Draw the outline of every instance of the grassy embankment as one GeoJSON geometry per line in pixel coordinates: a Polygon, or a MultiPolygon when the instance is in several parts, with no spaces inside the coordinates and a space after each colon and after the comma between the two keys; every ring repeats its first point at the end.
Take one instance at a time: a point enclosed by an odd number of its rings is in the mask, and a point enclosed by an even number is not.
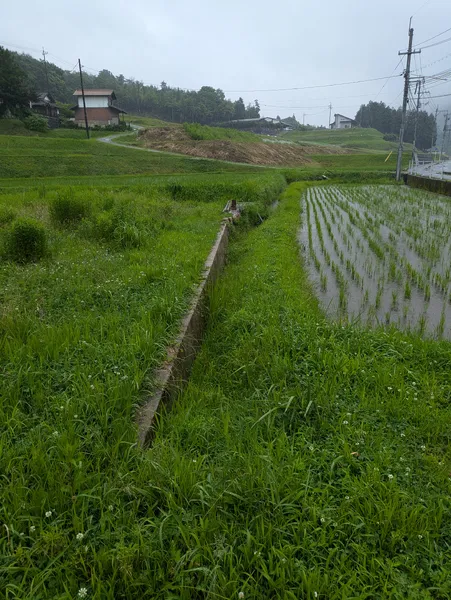
{"type": "Polygon", "coordinates": [[[65,188],[55,190],[37,189],[0,196],[0,247],[20,216],[35,219],[45,228],[49,242],[49,253],[37,264],[17,264],[2,255],[0,264],[1,298],[0,328],[2,332],[1,361],[4,366],[0,397],[1,455],[0,520],[4,525],[0,539],[0,588],[6,597],[33,600],[76,597],[79,589],[91,586],[91,575],[106,580],[92,591],[95,598],[118,597],[107,590],[129,586],[131,573],[137,573],[133,548],[140,546],[139,524],[143,505],[133,497],[137,490],[149,490],[150,460],[136,446],[135,410],[143,392],[151,386],[153,369],[161,362],[166,344],[172,338],[218,230],[225,199],[233,196],[256,202],[263,208],[279,194],[285,183],[279,175],[246,181],[215,182],[210,190],[208,180],[175,183],[170,179],[158,187],[145,186],[131,190],[77,188],[76,193],[65,188]],[[65,215],[75,217],[68,223],[55,222],[57,201],[66,205],[65,215]]]}
{"type": "Polygon", "coordinates": [[[219,161],[197,159],[160,153],[154,153],[119,147],[94,140],[59,139],[0,135],[0,178],[8,178],[110,175],[129,174],[156,174],[231,171],[251,172],[258,169],[251,166],[234,165],[219,161]]]}
{"type": "Polygon", "coordinates": [[[102,143],[96,140],[53,139],[33,138],[22,136],[6,136],[0,136],[0,167],[1,187],[36,185],[36,178],[43,184],[52,184],[59,183],[90,185],[125,185],[135,182],[145,183],[150,179],[142,176],[147,175],[151,178],[162,175],[173,174],[185,176],[191,174],[238,173],[236,174],[281,172],[290,180],[320,179],[325,175],[329,177],[348,178],[353,172],[357,181],[361,177],[388,177],[393,173],[395,166],[394,155],[386,162],[382,154],[330,155],[314,155],[315,165],[307,168],[285,169],[264,168],[250,165],[243,165],[218,161],[211,159],[199,159],[177,155],[141,151],[130,148],[124,148],[102,143]]]}
{"type": "Polygon", "coordinates": [[[236,598],[241,591],[245,598],[321,598],[329,600],[348,598],[449,598],[451,459],[449,442],[451,349],[449,343],[424,340],[392,330],[369,331],[335,325],[323,319],[298,258],[299,196],[306,184],[296,184],[289,189],[273,217],[246,237],[234,242],[226,272],[211,298],[211,325],[189,385],[172,412],[164,416],[155,444],[148,454],[152,465],[148,475],[153,490],[136,490],[136,499],[145,505],[138,527],[142,537],[134,555],[144,573],[142,586],[159,598],[170,592],[176,598],[209,597],[236,598]]]}
{"type": "MultiPolygon", "coordinates": [[[[376,151],[387,152],[397,150],[398,146],[397,142],[388,142],[383,139],[383,134],[375,129],[369,128],[350,128],[352,129],[332,130],[331,129],[304,131],[296,131],[286,132],[281,135],[282,138],[291,141],[300,143],[328,145],[337,145],[341,147],[351,149],[376,151]]],[[[411,144],[405,144],[405,150],[411,149],[411,144]]]]}

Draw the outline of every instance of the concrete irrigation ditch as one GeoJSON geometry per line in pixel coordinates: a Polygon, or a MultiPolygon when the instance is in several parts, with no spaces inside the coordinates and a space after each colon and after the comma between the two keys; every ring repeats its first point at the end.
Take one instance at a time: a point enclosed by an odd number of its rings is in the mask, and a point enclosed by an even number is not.
{"type": "Polygon", "coordinates": [[[206,261],[201,281],[197,288],[188,313],[183,317],[178,335],[175,344],[168,349],[166,361],[158,371],[156,377],[155,391],[151,396],[147,397],[137,416],[138,428],[138,437],[142,448],[150,445],[154,435],[156,418],[162,410],[169,407],[175,399],[188,380],[193,363],[200,348],[207,322],[207,303],[208,291],[217,279],[224,266],[229,238],[229,227],[232,219],[228,218],[223,221],[214,245],[206,261]]]}

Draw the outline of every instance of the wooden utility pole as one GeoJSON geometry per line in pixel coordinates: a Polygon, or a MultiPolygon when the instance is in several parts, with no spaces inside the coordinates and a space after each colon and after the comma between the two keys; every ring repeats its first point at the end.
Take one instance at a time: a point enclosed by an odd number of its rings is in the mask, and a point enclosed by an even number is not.
{"type": "Polygon", "coordinates": [[[421,106],[420,101],[421,88],[421,84],[424,83],[424,79],[418,79],[416,83],[416,91],[418,92],[417,99],[416,111],[415,116],[414,133],[412,153],[412,161],[416,160],[415,159],[416,143],[417,130],[419,114],[420,106],[421,106]]]}
{"type": "Polygon", "coordinates": [[[413,33],[414,29],[410,27],[412,18],[410,19],[409,26],[409,35],[408,52],[398,52],[398,55],[407,55],[407,64],[404,76],[405,79],[404,90],[402,112],[401,128],[400,129],[398,152],[396,174],[396,180],[399,181],[401,177],[402,163],[403,147],[404,135],[406,123],[406,117],[408,100],[408,96],[410,80],[410,72],[411,58],[412,54],[420,53],[422,49],[412,51],[413,33]]]}
{"type": "MultiPolygon", "coordinates": [[[[435,143],[437,140],[437,135],[438,131],[437,124],[437,119],[439,110],[437,105],[435,115],[436,134],[435,135],[435,143]]],[[[434,130],[432,133],[431,146],[432,149],[434,146],[434,130]]]]}
{"type": "Polygon", "coordinates": [[[445,139],[447,130],[448,130],[447,126],[449,115],[448,111],[446,111],[445,116],[444,124],[442,142],[441,141],[440,159],[439,159],[441,162],[444,149],[445,139]]]}
{"type": "Polygon", "coordinates": [[[78,60],[79,67],[81,86],[82,96],[84,112],[85,124],[86,132],[88,140],[90,138],[88,122],[86,104],[84,91],[83,80],[81,62],[79,58],[78,60]]]}
{"type": "Polygon", "coordinates": [[[329,119],[328,128],[332,127],[331,126],[331,117],[332,105],[330,102],[329,107],[329,119]]]}
{"type": "Polygon", "coordinates": [[[47,70],[46,56],[48,53],[49,52],[45,52],[44,47],[43,47],[42,51],[44,66],[46,80],[47,88],[47,93],[51,92],[50,91],[49,88],[48,69],[47,70]]]}

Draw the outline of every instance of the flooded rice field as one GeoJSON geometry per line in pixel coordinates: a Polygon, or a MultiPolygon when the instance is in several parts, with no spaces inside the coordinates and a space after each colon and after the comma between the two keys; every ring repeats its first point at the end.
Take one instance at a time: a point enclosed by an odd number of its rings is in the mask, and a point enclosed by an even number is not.
{"type": "Polygon", "coordinates": [[[375,185],[371,186],[345,186],[309,188],[302,198],[302,224],[299,236],[307,270],[325,312],[330,316],[341,321],[358,323],[371,326],[394,325],[403,330],[412,330],[429,337],[451,339],[451,200],[441,196],[404,187],[375,185]]]}

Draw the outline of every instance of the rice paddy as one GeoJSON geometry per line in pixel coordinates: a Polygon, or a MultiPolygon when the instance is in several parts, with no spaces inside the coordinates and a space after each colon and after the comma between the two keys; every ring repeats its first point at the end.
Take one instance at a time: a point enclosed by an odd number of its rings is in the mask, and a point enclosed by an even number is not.
{"type": "Polygon", "coordinates": [[[385,326],[394,325],[400,329],[438,338],[451,339],[451,202],[444,197],[403,187],[402,186],[334,186],[309,188],[302,198],[303,224],[299,235],[310,278],[326,313],[343,322],[351,322],[374,326],[381,325],[385,326]]]}

